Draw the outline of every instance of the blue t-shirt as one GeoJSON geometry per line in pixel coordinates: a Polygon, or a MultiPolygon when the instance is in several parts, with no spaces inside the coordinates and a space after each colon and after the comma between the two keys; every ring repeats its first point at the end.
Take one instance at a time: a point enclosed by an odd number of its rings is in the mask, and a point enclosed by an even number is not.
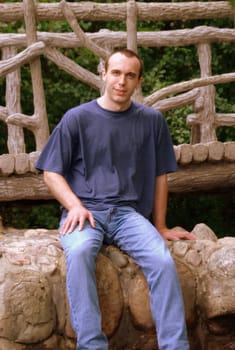
{"type": "Polygon", "coordinates": [[[36,164],[36,168],[58,173],[64,176],[73,191],[88,209],[102,210],[113,206],[130,205],[145,216],[149,216],[152,210],[154,194],[155,180],[156,176],[166,173],[176,171],[177,167],[171,137],[165,120],[161,113],[149,107],[133,102],[125,112],[114,112],[101,108],[96,100],[89,102],[68,110],[53,131],[36,164]]]}

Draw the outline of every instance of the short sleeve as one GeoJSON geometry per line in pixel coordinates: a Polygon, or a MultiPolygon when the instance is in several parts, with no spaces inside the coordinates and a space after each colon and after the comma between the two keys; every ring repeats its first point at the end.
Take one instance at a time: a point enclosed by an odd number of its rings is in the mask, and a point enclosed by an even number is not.
{"type": "Polygon", "coordinates": [[[67,115],[65,115],[60,122],[53,131],[48,140],[40,155],[35,167],[40,170],[45,171],[50,171],[58,173],[66,177],[66,174],[71,165],[72,160],[73,148],[77,142],[77,138],[74,133],[73,123],[69,123],[69,119],[72,119],[67,115]]]}

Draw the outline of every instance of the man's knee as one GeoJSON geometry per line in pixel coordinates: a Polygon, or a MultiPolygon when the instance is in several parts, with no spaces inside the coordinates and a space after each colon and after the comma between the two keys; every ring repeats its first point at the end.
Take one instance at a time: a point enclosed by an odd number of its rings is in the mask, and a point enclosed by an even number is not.
{"type": "Polygon", "coordinates": [[[166,272],[169,271],[169,272],[173,270],[174,272],[175,270],[175,264],[170,252],[166,251],[165,252],[160,254],[152,253],[150,258],[151,264],[153,269],[156,269],[161,270],[166,272]]]}
{"type": "Polygon", "coordinates": [[[73,242],[73,244],[67,249],[66,254],[67,257],[72,260],[79,260],[84,261],[87,259],[91,259],[91,258],[96,256],[97,255],[97,251],[93,244],[88,240],[78,240],[77,242],[73,242]]]}
{"type": "Polygon", "coordinates": [[[84,229],[80,231],[76,228],[72,233],[61,237],[62,245],[65,253],[66,259],[66,263],[68,266],[71,264],[78,267],[78,265],[86,267],[87,266],[94,267],[96,258],[102,244],[103,238],[104,237],[95,230],[91,230],[90,227],[84,227],[84,229]]]}

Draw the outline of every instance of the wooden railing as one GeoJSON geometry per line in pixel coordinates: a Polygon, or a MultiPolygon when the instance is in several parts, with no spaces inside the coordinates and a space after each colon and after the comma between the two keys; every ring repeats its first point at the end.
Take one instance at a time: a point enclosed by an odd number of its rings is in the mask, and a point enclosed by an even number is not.
{"type": "MultiPolygon", "coordinates": [[[[178,83],[159,90],[144,98],[139,90],[134,98],[143,103],[158,109],[162,112],[189,104],[193,106],[193,114],[187,115],[187,122],[191,127],[191,145],[176,148],[177,162],[184,167],[189,165],[207,162],[215,163],[211,156],[212,152],[212,146],[220,150],[222,144],[217,140],[216,131],[218,126],[235,126],[235,113],[224,114],[216,112],[215,97],[215,84],[230,83],[235,82],[235,72],[212,76],[211,63],[211,44],[215,42],[235,42],[235,29],[202,26],[189,29],[149,32],[137,32],[137,25],[138,21],[178,20],[235,17],[235,12],[227,1],[205,2],[159,3],[137,3],[133,0],[122,3],[103,4],[92,2],[67,3],[63,0],[59,3],[37,3],[32,0],[25,0],[21,3],[0,3],[0,21],[7,23],[14,21],[25,21],[25,34],[14,33],[0,34],[0,48],[2,52],[2,61],[0,61],[0,76],[6,78],[6,106],[0,106],[0,119],[8,124],[8,158],[12,155],[14,159],[14,164],[11,171],[6,170],[6,155],[0,157],[0,169],[3,177],[10,174],[17,174],[17,159],[31,159],[29,155],[25,155],[25,146],[23,128],[27,128],[34,134],[36,148],[33,157],[41,150],[49,136],[49,130],[40,58],[42,55],[72,76],[102,93],[102,84],[100,76],[88,71],[60,52],[59,49],[85,47],[99,57],[101,64],[112,48],[127,47],[136,51],[138,47],[184,46],[193,45],[197,47],[200,75],[197,79],[178,83]],[[21,67],[29,63],[32,80],[34,114],[30,116],[21,113],[21,67]],[[96,33],[85,33],[79,25],[79,20],[98,21],[126,21],[126,32],[115,32],[104,29],[96,33]],[[72,29],[72,33],[61,33],[37,32],[37,22],[41,20],[57,21],[62,19],[66,20],[72,29]],[[197,146],[197,151],[193,150],[192,145],[197,146]],[[204,146],[199,149],[198,144],[204,146]]],[[[223,167],[218,179],[213,182],[217,185],[226,181],[225,176],[229,176],[230,181],[235,187],[234,168],[230,166],[235,160],[235,144],[231,142],[222,146],[223,152],[219,151],[219,161],[223,167]],[[229,174],[225,175],[223,171],[225,164],[229,170],[229,174]]],[[[25,173],[35,172],[32,165],[25,165],[25,173]]],[[[208,174],[210,170],[204,170],[208,174]]]]}

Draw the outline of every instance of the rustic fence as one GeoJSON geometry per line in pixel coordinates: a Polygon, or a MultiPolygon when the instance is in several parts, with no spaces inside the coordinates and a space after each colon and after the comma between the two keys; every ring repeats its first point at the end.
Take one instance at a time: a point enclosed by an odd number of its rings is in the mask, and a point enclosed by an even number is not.
{"type": "Polygon", "coordinates": [[[104,4],[92,2],[67,3],[63,0],[58,3],[38,3],[31,0],[24,0],[20,3],[0,3],[0,21],[7,23],[14,21],[25,21],[25,34],[0,34],[0,48],[2,52],[2,61],[0,61],[0,76],[6,78],[6,106],[0,106],[0,119],[8,124],[8,154],[0,156],[1,192],[0,200],[9,200],[25,198],[34,199],[46,198],[50,196],[38,179],[40,178],[32,165],[49,136],[49,130],[40,58],[42,55],[72,76],[102,93],[101,77],[85,69],[63,54],[59,49],[85,47],[100,58],[101,63],[112,49],[119,47],[127,47],[136,51],[138,47],[184,46],[196,45],[200,70],[200,77],[189,81],[177,83],[159,90],[146,97],[139,91],[134,98],[163,112],[186,105],[192,105],[194,113],[187,116],[187,122],[191,127],[191,144],[175,146],[176,157],[181,167],[181,174],[169,176],[171,191],[187,191],[224,186],[235,186],[235,173],[234,169],[235,153],[235,142],[222,143],[217,140],[216,129],[220,126],[235,126],[235,113],[226,114],[216,113],[215,98],[215,84],[233,83],[235,79],[235,72],[217,75],[212,75],[211,64],[211,44],[215,42],[235,42],[235,29],[202,26],[189,29],[149,32],[137,32],[138,21],[180,20],[235,17],[235,12],[227,1],[170,3],[147,3],[130,0],[125,3],[104,4]],[[30,116],[21,113],[21,67],[29,63],[32,80],[34,114],[30,116]],[[103,29],[96,33],[85,33],[79,25],[79,20],[98,21],[126,21],[126,32],[115,32],[103,29]],[[37,22],[41,20],[57,21],[62,19],[67,21],[72,29],[70,33],[37,32],[37,22]],[[34,134],[36,150],[30,154],[25,153],[25,146],[23,128],[29,129],[34,134]],[[22,181],[22,194],[19,190],[20,181],[22,181]],[[196,164],[192,171],[191,164],[196,164]],[[32,189],[26,192],[27,186],[32,189]]]}

